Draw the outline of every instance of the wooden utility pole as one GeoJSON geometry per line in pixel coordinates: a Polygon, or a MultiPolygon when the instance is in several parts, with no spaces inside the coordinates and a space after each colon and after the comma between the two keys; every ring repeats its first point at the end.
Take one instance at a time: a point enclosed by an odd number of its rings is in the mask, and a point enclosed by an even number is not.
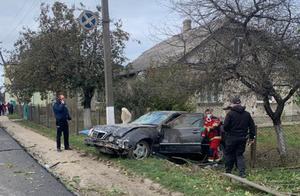
{"type": "Polygon", "coordinates": [[[236,180],[242,183],[255,188],[263,191],[270,194],[277,196],[283,196],[285,195],[278,192],[275,190],[271,189],[267,187],[262,186],[246,179],[244,178],[239,177],[229,173],[222,173],[222,175],[228,177],[228,178],[236,180]]]}
{"type": "Polygon", "coordinates": [[[112,77],[111,56],[110,32],[109,27],[109,17],[108,0],[101,0],[102,4],[102,21],[103,35],[104,55],[105,76],[105,82],[106,102],[106,118],[107,124],[115,124],[114,107],[113,90],[112,77]]]}

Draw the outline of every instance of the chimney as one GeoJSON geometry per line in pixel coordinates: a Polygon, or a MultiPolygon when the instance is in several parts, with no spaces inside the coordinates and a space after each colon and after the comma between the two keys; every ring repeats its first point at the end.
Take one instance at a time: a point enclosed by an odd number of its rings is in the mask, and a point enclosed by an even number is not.
{"type": "Polygon", "coordinates": [[[191,20],[189,19],[187,19],[183,21],[183,32],[186,32],[190,30],[191,28],[191,20]]]}

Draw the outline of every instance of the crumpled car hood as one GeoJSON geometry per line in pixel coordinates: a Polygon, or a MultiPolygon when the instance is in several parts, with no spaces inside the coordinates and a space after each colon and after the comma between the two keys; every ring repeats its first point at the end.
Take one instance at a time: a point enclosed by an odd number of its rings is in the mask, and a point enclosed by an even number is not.
{"type": "Polygon", "coordinates": [[[94,131],[98,131],[105,132],[109,135],[113,134],[112,135],[114,136],[121,137],[127,133],[137,128],[154,128],[158,125],[147,125],[129,124],[116,124],[114,125],[98,125],[93,127],[94,131]]]}

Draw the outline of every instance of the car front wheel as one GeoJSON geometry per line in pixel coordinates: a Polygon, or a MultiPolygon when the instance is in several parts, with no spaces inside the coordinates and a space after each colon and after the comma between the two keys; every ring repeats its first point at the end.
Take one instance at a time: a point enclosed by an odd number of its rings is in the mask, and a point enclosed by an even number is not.
{"type": "Polygon", "coordinates": [[[142,159],[149,157],[150,153],[150,149],[149,144],[145,141],[139,141],[128,153],[128,157],[132,159],[140,160],[144,160],[142,159]]]}

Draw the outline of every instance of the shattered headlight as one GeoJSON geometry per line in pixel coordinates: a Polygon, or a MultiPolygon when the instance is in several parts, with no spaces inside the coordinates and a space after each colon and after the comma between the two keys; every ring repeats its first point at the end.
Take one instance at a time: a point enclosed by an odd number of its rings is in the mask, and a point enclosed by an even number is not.
{"type": "Polygon", "coordinates": [[[109,142],[113,142],[115,139],[115,137],[111,136],[109,136],[108,139],[109,142]]]}
{"type": "Polygon", "coordinates": [[[123,142],[123,146],[126,150],[129,146],[129,140],[124,140],[123,142]]]}
{"type": "Polygon", "coordinates": [[[124,149],[128,149],[129,145],[129,140],[126,140],[122,141],[118,141],[117,143],[119,147],[124,149]]]}
{"type": "Polygon", "coordinates": [[[93,132],[93,128],[91,128],[88,133],[88,136],[91,137],[93,132]]]}

